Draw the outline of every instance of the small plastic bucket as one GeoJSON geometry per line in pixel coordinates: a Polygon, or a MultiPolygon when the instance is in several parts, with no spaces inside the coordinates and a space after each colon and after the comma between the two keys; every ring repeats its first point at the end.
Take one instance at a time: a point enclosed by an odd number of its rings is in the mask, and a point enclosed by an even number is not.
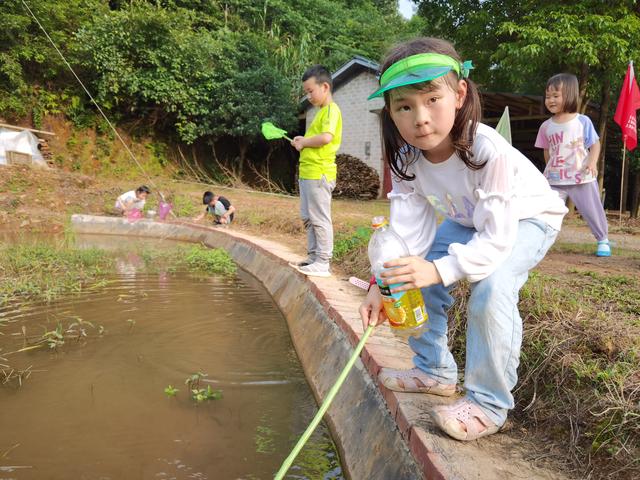
{"type": "Polygon", "coordinates": [[[161,220],[165,220],[167,216],[170,212],[172,208],[171,204],[163,202],[160,202],[158,208],[158,215],[160,219],[161,220]]]}

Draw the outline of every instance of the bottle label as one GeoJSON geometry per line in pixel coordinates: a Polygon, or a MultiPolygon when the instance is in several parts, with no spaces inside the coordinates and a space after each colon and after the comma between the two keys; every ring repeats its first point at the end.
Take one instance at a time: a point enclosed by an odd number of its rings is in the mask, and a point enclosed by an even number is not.
{"type": "Polygon", "coordinates": [[[376,277],[376,282],[382,295],[385,297],[390,297],[396,299],[400,299],[404,292],[391,293],[391,289],[401,286],[403,284],[399,283],[390,285],[383,285],[381,278],[376,277]]]}
{"type": "Polygon", "coordinates": [[[411,330],[424,324],[428,318],[420,289],[414,289],[393,293],[389,290],[403,284],[384,285],[381,279],[376,276],[376,281],[382,295],[383,305],[391,326],[393,330],[411,330]]]}

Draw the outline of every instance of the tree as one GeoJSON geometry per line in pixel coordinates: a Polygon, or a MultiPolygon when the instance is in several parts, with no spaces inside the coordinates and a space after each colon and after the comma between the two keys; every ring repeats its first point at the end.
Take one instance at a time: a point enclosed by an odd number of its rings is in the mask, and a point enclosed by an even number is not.
{"type": "MultiPolygon", "coordinates": [[[[71,85],[76,91],[78,88],[71,74],[20,0],[4,0],[0,5],[0,17],[2,21],[0,32],[0,113],[12,117],[21,117],[27,114],[32,106],[38,104],[39,95],[43,87],[56,85],[60,91],[66,89],[71,85]]],[[[101,0],[71,0],[65,1],[29,0],[28,5],[52,38],[65,55],[69,53],[66,47],[71,44],[73,32],[94,15],[105,12],[105,8],[101,0]]],[[[57,100],[49,98],[50,103],[57,100]]]]}
{"type": "MultiPolygon", "coordinates": [[[[473,60],[476,67],[472,77],[486,89],[542,94],[547,79],[553,74],[565,71],[574,72],[579,77],[582,105],[585,109],[589,99],[599,103],[601,113],[596,125],[604,147],[606,140],[606,127],[629,60],[638,59],[640,51],[637,42],[640,32],[640,6],[632,0],[605,2],[594,0],[578,0],[559,2],[544,0],[471,0],[424,0],[417,1],[419,20],[414,21],[423,34],[443,37],[452,41],[462,55],[473,60]]],[[[599,164],[599,180],[601,188],[605,168],[603,147],[599,164]]]]}
{"type": "MultiPolygon", "coordinates": [[[[211,142],[223,137],[237,140],[239,151],[237,170],[243,170],[249,145],[255,140],[260,122],[266,118],[285,128],[293,128],[301,94],[300,76],[311,64],[322,63],[332,71],[355,55],[378,59],[386,48],[408,33],[410,25],[400,17],[394,0],[110,0],[30,0],[30,4],[103,109],[113,121],[133,121],[137,126],[168,134],[183,142],[190,143],[204,137],[211,142]]],[[[24,116],[40,104],[52,105],[74,118],[91,118],[91,107],[75,80],[23,8],[20,0],[6,0],[0,3],[3,24],[0,39],[0,115],[24,116]]]]}
{"type": "Polygon", "coordinates": [[[242,176],[248,148],[252,140],[260,135],[260,126],[263,120],[271,121],[286,129],[292,129],[296,122],[295,114],[296,106],[290,93],[289,84],[269,61],[264,52],[270,50],[269,42],[255,34],[240,34],[222,30],[219,35],[220,42],[223,46],[216,61],[217,69],[215,73],[215,100],[209,122],[209,134],[216,136],[229,136],[237,138],[239,149],[239,157],[237,167],[238,176],[242,176]]]}
{"type": "Polygon", "coordinates": [[[98,102],[105,107],[128,117],[146,117],[150,125],[161,128],[175,128],[178,138],[188,143],[209,132],[214,92],[214,77],[216,66],[212,60],[223,47],[206,30],[193,28],[195,14],[186,10],[168,10],[138,1],[125,10],[117,11],[107,16],[98,17],[77,32],[75,51],[87,72],[92,71],[94,75],[93,82],[98,102]]]}
{"type": "MultiPolygon", "coordinates": [[[[606,126],[611,116],[612,90],[619,91],[629,59],[640,59],[640,50],[637,43],[640,33],[640,16],[632,7],[634,2],[619,2],[613,6],[606,2],[583,1],[568,5],[547,5],[525,16],[518,22],[505,22],[498,29],[498,34],[508,34],[510,39],[499,46],[493,58],[501,67],[511,71],[510,77],[514,85],[524,85],[522,78],[527,78],[527,83],[536,78],[540,85],[550,74],[565,71],[576,72],[580,83],[581,103],[584,109],[589,99],[593,99],[600,104],[600,115],[597,127],[603,147],[606,141],[606,126]]],[[[604,168],[604,147],[599,160],[599,184],[602,189],[604,168]]]]}
{"type": "Polygon", "coordinates": [[[506,71],[492,57],[502,42],[510,40],[508,35],[500,34],[498,30],[503,23],[511,21],[517,23],[528,13],[548,3],[553,2],[546,0],[422,0],[414,2],[418,5],[418,11],[412,22],[422,35],[439,37],[451,41],[462,56],[473,61],[474,66],[473,77],[476,83],[497,91],[512,89],[511,79],[506,71]]]}

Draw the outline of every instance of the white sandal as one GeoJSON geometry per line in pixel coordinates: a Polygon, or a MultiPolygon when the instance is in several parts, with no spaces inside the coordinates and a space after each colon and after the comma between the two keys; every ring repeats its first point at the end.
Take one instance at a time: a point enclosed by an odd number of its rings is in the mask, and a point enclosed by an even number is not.
{"type": "Polygon", "coordinates": [[[464,397],[450,405],[441,405],[434,407],[430,413],[436,424],[446,433],[454,439],[465,441],[475,440],[495,433],[501,428],[491,421],[485,413],[481,410],[479,406],[466,397],[464,397]]]}
{"type": "Polygon", "coordinates": [[[379,381],[387,388],[394,391],[410,393],[424,393],[448,397],[454,395],[456,390],[455,384],[444,384],[439,382],[418,368],[414,368],[409,370],[400,370],[388,368],[382,368],[378,376],[379,381]]]}

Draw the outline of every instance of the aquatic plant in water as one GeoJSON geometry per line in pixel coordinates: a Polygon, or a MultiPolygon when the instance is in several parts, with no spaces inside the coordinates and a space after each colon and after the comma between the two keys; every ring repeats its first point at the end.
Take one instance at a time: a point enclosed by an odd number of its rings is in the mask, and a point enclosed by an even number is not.
{"type": "Polygon", "coordinates": [[[213,390],[209,384],[206,388],[201,388],[200,381],[208,374],[200,372],[198,372],[189,376],[185,381],[185,383],[191,391],[191,398],[199,403],[205,400],[217,400],[222,398],[222,390],[213,390]]]}
{"type": "Polygon", "coordinates": [[[184,258],[187,266],[190,271],[195,271],[205,273],[215,273],[228,275],[236,272],[236,265],[226,251],[222,249],[211,249],[198,245],[188,249],[184,258]]]}
{"type": "Polygon", "coordinates": [[[76,336],[76,340],[79,341],[83,337],[87,337],[86,327],[90,327],[95,329],[95,327],[91,322],[83,320],[81,317],[75,316],[76,321],[70,324],[66,331],[66,333],[72,334],[76,336]]]}
{"type": "Polygon", "coordinates": [[[185,381],[185,385],[187,385],[189,389],[193,390],[194,389],[199,389],[200,387],[200,382],[203,378],[207,376],[207,374],[201,372],[197,372],[189,376],[185,381]]]}
{"type": "Polygon", "coordinates": [[[169,385],[164,389],[164,393],[168,396],[171,397],[176,395],[176,393],[180,390],[170,385],[169,385]]]}
{"type": "Polygon", "coordinates": [[[60,346],[64,344],[64,336],[62,324],[58,322],[56,329],[51,331],[45,331],[40,340],[39,343],[43,343],[47,345],[51,349],[56,349],[60,346]]]}
{"type": "Polygon", "coordinates": [[[191,394],[192,399],[198,402],[201,402],[205,400],[217,400],[222,398],[222,390],[213,390],[209,384],[205,390],[204,388],[198,389],[191,389],[192,396],[191,394]]]}

